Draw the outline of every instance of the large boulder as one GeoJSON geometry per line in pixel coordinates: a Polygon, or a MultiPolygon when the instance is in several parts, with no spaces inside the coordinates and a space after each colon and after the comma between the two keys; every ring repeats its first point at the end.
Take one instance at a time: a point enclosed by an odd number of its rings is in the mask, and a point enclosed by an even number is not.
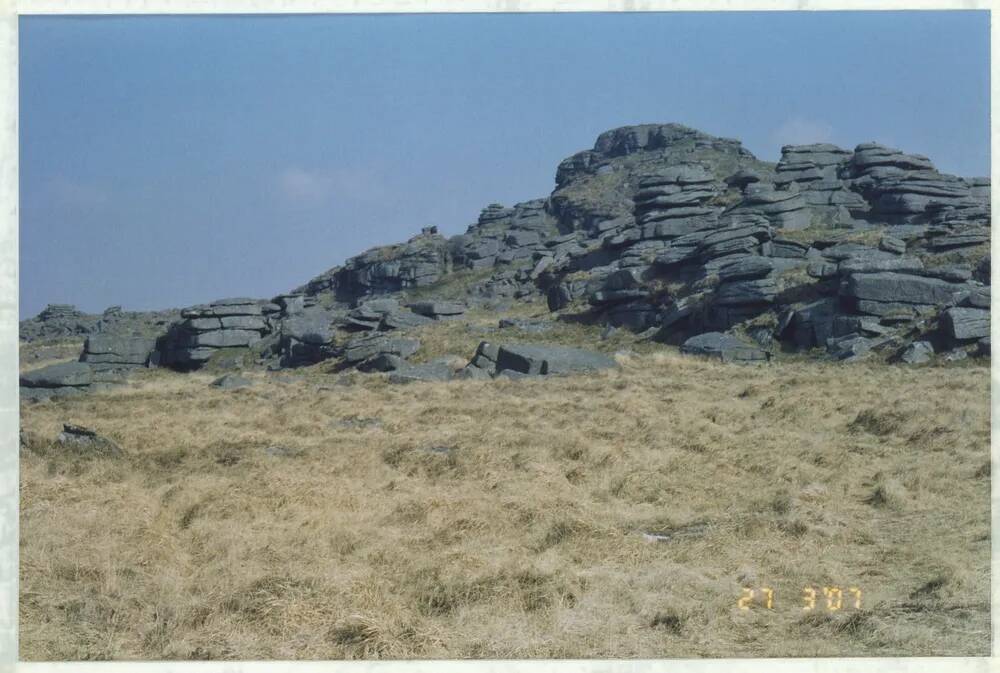
{"type": "Polygon", "coordinates": [[[147,365],[151,354],[156,348],[156,339],[150,337],[122,336],[111,334],[95,334],[87,337],[81,357],[81,362],[86,362],[96,369],[105,368],[116,368],[139,367],[147,365]]]}
{"type": "Polygon", "coordinates": [[[962,291],[964,287],[933,278],[890,272],[860,273],[849,274],[841,289],[842,296],[863,300],[930,305],[950,305],[954,303],[957,295],[962,291]]]}
{"type": "Polygon", "coordinates": [[[954,307],[946,310],[941,314],[942,324],[948,335],[956,341],[967,341],[981,339],[990,335],[990,310],[978,308],[954,307]]]}
{"type": "Polygon", "coordinates": [[[87,387],[94,381],[93,370],[89,363],[83,362],[69,362],[51,365],[24,373],[20,375],[20,385],[31,388],[87,387]]]}
{"type": "Polygon", "coordinates": [[[497,373],[508,370],[528,375],[545,375],[578,373],[616,367],[616,362],[606,355],[577,348],[550,345],[530,344],[511,344],[497,347],[496,366],[497,373]]]}
{"type": "Polygon", "coordinates": [[[404,359],[415,353],[419,348],[420,344],[419,340],[415,339],[392,337],[377,333],[352,339],[345,344],[344,359],[349,364],[357,364],[380,355],[393,355],[404,359]]]}
{"type": "Polygon", "coordinates": [[[709,332],[692,337],[686,340],[680,348],[683,353],[707,356],[720,359],[724,362],[738,362],[742,363],[757,362],[766,362],[770,357],[768,352],[756,345],[748,343],[730,334],[715,332],[709,332]]]}

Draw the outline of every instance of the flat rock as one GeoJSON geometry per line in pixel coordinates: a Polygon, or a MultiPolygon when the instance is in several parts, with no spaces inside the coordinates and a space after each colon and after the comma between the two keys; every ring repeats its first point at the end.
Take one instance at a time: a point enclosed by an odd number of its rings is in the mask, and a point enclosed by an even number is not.
{"type": "Polygon", "coordinates": [[[233,389],[247,387],[253,384],[251,381],[241,376],[234,374],[227,374],[214,380],[210,385],[217,388],[224,389],[233,389]]]}
{"type": "Polygon", "coordinates": [[[513,344],[499,346],[496,362],[497,373],[507,370],[528,375],[568,374],[617,367],[616,361],[606,355],[572,347],[532,344],[513,344]]]}
{"type": "Polygon", "coordinates": [[[432,301],[421,301],[408,304],[407,307],[415,313],[426,316],[435,318],[439,316],[455,316],[463,314],[466,310],[464,305],[454,302],[432,301]]]}
{"type": "Polygon", "coordinates": [[[939,279],[889,272],[854,274],[849,275],[841,290],[842,295],[859,299],[886,302],[897,302],[917,304],[949,305],[954,302],[956,293],[962,289],[939,279]]]}
{"type": "Polygon", "coordinates": [[[688,354],[703,355],[720,359],[724,362],[766,362],[769,358],[769,354],[758,346],[743,341],[732,335],[718,332],[708,332],[687,339],[681,347],[681,352],[688,354]]]}
{"type": "Polygon", "coordinates": [[[71,424],[64,424],[63,430],[56,439],[56,444],[63,448],[69,449],[75,453],[91,456],[120,457],[124,455],[123,450],[113,441],[96,433],[96,431],[82,426],[71,424]]]}
{"type": "Polygon", "coordinates": [[[20,375],[20,385],[31,388],[87,387],[93,382],[93,371],[90,365],[84,362],[68,362],[51,365],[24,373],[20,375]]]}

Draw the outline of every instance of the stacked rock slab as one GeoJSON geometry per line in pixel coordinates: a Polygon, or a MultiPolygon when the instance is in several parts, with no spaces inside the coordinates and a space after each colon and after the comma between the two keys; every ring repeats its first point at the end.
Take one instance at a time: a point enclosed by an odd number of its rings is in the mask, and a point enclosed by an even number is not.
{"type": "Polygon", "coordinates": [[[454,238],[449,242],[454,266],[472,269],[482,269],[500,265],[506,265],[547,255],[545,240],[556,233],[555,220],[545,211],[546,201],[541,199],[517,204],[510,208],[494,203],[483,209],[476,223],[469,226],[465,234],[454,238]]]}
{"type": "Polygon", "coordinates": [[[182,321],[172,326],[160,346],[162,364],[184,368],[201,366],[222,349],[233,348],[248,348],[260,341],[263,336],[271,331],[270,323],[264,318],[262,302],[246,298],[236,298],[215,301],[208,305],[191,307],[181,312],[182,321]]]}
{"type": "MultiPolygon", "coordinates": [[[[779,189],[797,191],[808,210],[808,225],[835,226],[850,226],[868,210],[868,204],[860,194],[851,190],[849,184],[841,176],[853,156],[852,152],[827,143],[806,145],[787,145],[782,148],[782,157],[776,167],[775,186],[779,189]]],[[[804,214],[798,214],[799,224],[807,219],[804,214]]]]}
{"type": "Polygon", "coordinates": [[[449,272],[450,262],[447,239],[436,232],[436,228],[430,227],[403,244],[376,247],[349,259],[342,266],[334,267],[294,291],[309,296],[314,296],[323,293],[331,294],[339,301],[351,304],[363,298],[432,285],[449,272]]]}
{"type": "Polygon", "coordinates": [[[95,370],[118,369],[128,369],[147,366],[154,366],[158,364],[159,357],[156,351],[156,339],[151,337],[114,335],[115,334],[96,334],[87,337],[80,360],[87,363],[95,370]]]}

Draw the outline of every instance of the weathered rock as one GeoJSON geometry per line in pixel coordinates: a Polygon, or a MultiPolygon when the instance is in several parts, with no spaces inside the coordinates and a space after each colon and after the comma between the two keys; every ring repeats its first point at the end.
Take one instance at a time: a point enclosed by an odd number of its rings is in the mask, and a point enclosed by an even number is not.
{"type": "Polygon", "coordinates": [[[434,319],[429,317],[408,311],[399,311],[386,314],[380,321],[378,328],[384,331],[395,329],[404,329],[416,327],[432,323],[434,319]]]}
{"type": "Polygon", "coordinates": [[[709,332],[692,337],[686,340],[681,347],[681,351],[688,354],[703,355],[720,359],[724,362],[738,362],[742,363],[757,362],[766,362],[769,358],[769,354],[757,345],[747,343],[730,334],[715,332],[709,332]]]}
{"type": "Polygon", "coordinates": [[[346,343],[344,355],[345,361],[350,364],[356,364],[375,357],[376,355],[385,354],[395,355],[404,359],[415,353],[419,348],[420,344],[419,340],[413,339],[389,337],[379,334],[375,334],[352,339],[346,343]]]}
{"type": "Polygon", "coordinates": [[[944,328],[951,337],[958,341],[966,341],[980,339],[990,335],[990,310],[975,308],[954,307],[946,310],[941,314],[942,324],[944,328]]]}
{"type": "Polygon", "coordinates": [[[927,341],[917,341],[910,344],[903,352],[900,356],[901,360],[909,364],[919,364],[927,362],[931,360],[935,352],[932,344],[927,341]]]}
{"type": "Polygon", "coordinates": [[[950,305],[955,301],[956,293],[961,292],[961,287],[936,279],[890,272],[884,273],[865,273],[849,275],[841,289],[841,295],[862,300],[919,304],[950,305]]]}
{"type": "Polygon", "coordinates": [[[507,370],[529,375],[547,375],[586,372],[617,366],[613,359],[605,355],[581,349],[561,346],[530,344],[511,344],[499,346],[496,361],[496,369],[498,373],[507,370]]]}
{"type": "Polygon", "coordinates": [[[64,424],[63,430],[56,439],[56,444],[60,447],[69,450],[78,455],[100,457],[120,457],[124,455],[124,451],[113,441],[98,434],[93,429],[71,424],[64,424]]]}
{"type": "Polygon", "coordinates": [[[719,276],[721,281],[726,282],[742,280],[753,280],[762,278],[770,273],[774,268],[773,262],[769,259],[765,257],[749,256],[727,264],[719,270],[719,276]]]}
{"type": "Polygon", "coordinates": [[[455,371],[452,364],[454,357],[445,357],[426,363],[417,365],[405,364],[392,371],[389,376],[389,383],[399,384],[434,381],[446,381],[455,377],[455,371]]]}
{"type": "Polygon", "coordinates": [[[141,367],[148,364],[150,355],[156,348],[156,338],[133,337],[100,334],[91,335],[86,339],[81,361],[86,362],[96,369],[122,367],[141,367]]]}
{"type": "Polygon", "coordinates": [[[455,302],[433,301],[421,301],[408,304],[407,307],[416,314],[437,319],[458,316],[465,312],[465,306],[455,302]]]}
{"type": "Polygon", "coordinates": [[[210,385],[214,387],[226,390],[241,388],[251,386],[252,382],[245,378],[236,374],[226,374],[214,380],[210,385]]]}
{"type": "Polygon", "coordinates": [[[93,371],[89,363],[79,362],[69,362],[51,365],[20,374],[20,385],[31,388],[87,387],[93,382],[93,371]]]}

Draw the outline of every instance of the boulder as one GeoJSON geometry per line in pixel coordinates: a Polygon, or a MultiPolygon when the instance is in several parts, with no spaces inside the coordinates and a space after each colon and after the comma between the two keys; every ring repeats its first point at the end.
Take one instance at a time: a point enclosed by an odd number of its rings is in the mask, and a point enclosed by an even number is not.
{"type": "Polygon", "coordinates": [[[56,439],[56,445],[79,455],[101,457],[120,457],[124,455],[124,451],[113,441],[98,434],[93,430],[85,427],[71,424],[64,424],[63,430],[56,439]]]}
{"type": "Polygon", "coordinates": [[[766,362],[770,357],[769,353],[756,345],[748,343],[732,335],[719,332],[708,332],[687,339],[681,347],[681,352],[688,354],[702,355],[720,359],[724,362],[737,362],[741,363],[760,362],[766,362]]]}
{"type": "Polygon", "coordinates": [[[148,363],[150,355],[156,348],[156,338],[120,336],[111,334],[95,334],[87,337],[80,360],[88,363],[95,368],[142,367],[148,363]]]}
{"type": "Polygon", "coordinates": [[[389,337],[381,334],[374,334],[352,339],[345,344],[344,360],[350,364],[357,364],[381,354],[392,354],[404,359],[415,353],[419,348],[420,342],[415,339],[389,337]]]}
{"type": "Polygon", "coordinates": [[[466,310],[464,305],[455,302],[433,301],[419,301],[408,304],[407,307],[413,312],[420,315],[436,319],[444,317],[451,317],[463,314],[466,310]]]}
{"type": "Polygon", "coordinates": [[[849,274],[841,289],[842,296],[863,300],[932,305],[949,305],[954,303],[956,294],[963,288],[938,279],[891,272],[881,273],[861,273],[849,274]]]}
{"type": "Polygon", "coordinates": [[[729,263],[719,269],[719,276],[721,281],[726,282],[744,280],[753,280],[761,278],[768,275],[774,268],[774,264],[769,258],[757,256],[746,256],[734,262],[729,263]]]}
{"type": "Polygon", "coordinates": [[[247,387],[253,384],[251,381],[243,377],[236,374],[227,374],[214,380],[210,385],[214,387],[226,390],[247,387]]]}
{"type": "Polygon", "coordinates": [[[900,359],[904,362],[910,364],[920,364],[930,361],[934,355],[934,349],[932,344],[927,341],[917,341],[910,344],[900,355],[900,359]]]}
{"type": "Polygon", "coordinates": [[[990,335],[990,311],[986,309],[958,307],[946,309],[941,315],[942,325],[948,335],[957,341],[965,341],[981,339],[990,335]]]}
{"type": "Polygon", "coordinates": [[[528,375],[545,375],[578,373],[616,367],[615,361],[606,355],[581,349],[561,346],[533,344],[512,344],[500,346],[497,351],[496,368],[498,373],[507,370],[528,375]]]}
{"type": "Polygon", "coordinates": [[[20,385],[31,388],[59,388],[66,387],[85,388],[93,382],[93,368],[86,362],[68,362],[51,365],[20,374],[20,385]]]}
{"type": "Polygon", "coordinates": [[[395,384],[403,384],[417,382],[440,381],[447,381],[455,377],[455,371],[452,363],[455,357],[443,357],[427,363],[417,365],[405,363],[392,371],[389,376],[389,382],[395,384]]]}

